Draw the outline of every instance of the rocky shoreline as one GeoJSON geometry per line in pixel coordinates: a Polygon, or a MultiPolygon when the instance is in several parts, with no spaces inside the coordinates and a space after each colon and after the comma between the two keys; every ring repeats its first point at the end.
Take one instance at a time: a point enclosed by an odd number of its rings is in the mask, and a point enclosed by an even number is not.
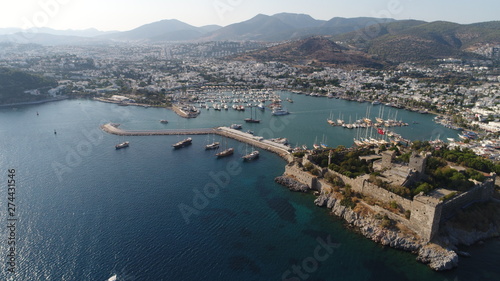
{"type": "MultiPolygon", "coordinates": [[[[434,270],[439,271],[452,269],[458,265],[458,254],[452,250],[444,248],[436,244],[426,242],[420,239],[414,234],[404,233],[396,229],[391,229],[381,226],[381,221],[372,214],[361,214],[350,208],[342,205],[340,200],[336,198],[335,193],[329,193],[321,192],[314,202],[317,206],[324,207],[331,209],[332,213],[346,221],[351,226],[352,226],[364,236],[382,245],[414,253],[418,255],[417,260],[426,264],[434,270]]],[[[303,184],[292,178],[286,176],[276,177],[275,181],[287,187],[292,191],[306,192],[310,190],[307,185],[303,184]]]]}

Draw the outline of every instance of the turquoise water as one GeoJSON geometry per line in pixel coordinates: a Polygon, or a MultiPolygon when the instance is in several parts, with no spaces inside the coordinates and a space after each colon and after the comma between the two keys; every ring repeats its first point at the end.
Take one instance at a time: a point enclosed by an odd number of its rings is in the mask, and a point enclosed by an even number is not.
{"type": "MultiPolygon", "coordinates": [[[[124,137],[105,134],[97,126],[106,122],[121,123],[124,129],[197,128],[242,123],[249,112],[203,111],[199,119],[183,119],[164,109],[125,107],[84,100],[71,100],[34,106],[0,109],[0,199],[0,208],[7,209],[7,169],[16,169],[16,266],[17,274],[7,273],[7,263],[1,262],[0,280],[106,280],[116,273],[119,280],[461,280],[497,280],[500,274],[495,262],[500,252],[500,242],[496,240],[471,248],[472,258],[463,258],[459,269],[445,273],[437,273],[416,262],[413,255],[380,246],[344,228],[343,223],[323,209],[313,205],[314,195],[293,193],[273,182],[273,178],[283,173],[285,161],[263,150],[256,162],[243,163],[239,157],[245,153],[245,145],[227,140],[237,150],[232,157],[217,159],[203,148],[207,141],[207,136],[193,136],[193,145],[174,151],[170,145],[183,138],[176,136],[124,137]],[[130,148],[115,150],[113,145],[126,140],[130,141],[130,148]],[[324,248],[320,241],[330,241],[331,247],[324,248]],[[169,124],[158,123],[160,119],[169,119],[169,124]]],[[[351,145],[355,130],[329,127],[326,122],[331,110],[337,115],[340,111],[348,121],[348,114],[364,116],[367,104],[292,95],[295,103],[285,105],[293,114],[282,117],[271,117],[270,112],[258,113],[262,123],[243,127],[269,136],[289,138],[292,143],[312,145],[315,138],[327,138],[329,145],[351,145]]],[[[415,120],[420,124],[393,129],[407,138],[416,139],[455,136],[456,132],[434,124],[430,115],[399,111],[397,118],[409,123],[415,120]]],[[[8,231],[5,225],[1,230],[0,254],[4,262],[8,251],[6,240],[8,231]]],[[[8,216],[2,211],[0,219],[5,224],[8,216]]]]}

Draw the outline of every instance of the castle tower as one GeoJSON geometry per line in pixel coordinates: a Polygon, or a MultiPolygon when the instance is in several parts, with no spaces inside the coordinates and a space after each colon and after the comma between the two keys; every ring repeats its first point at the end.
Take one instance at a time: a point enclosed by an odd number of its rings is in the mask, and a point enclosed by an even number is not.
{"type": "Polygon", "coordinates": [[[395,151],[384,151],[380,154],[382,154],[382,169],[388,169],[392,167],[392,163],[395,157],[395,151]]]}
{"type": "Polygon", "coordinates": [[[430,153],[427,153],[423,155],[413,152],[410,158],[409,165],[409,169],[418,172],[419,176],[421,176],[425,174],[425,168],[427,159],[430,155],[430,153]]]}

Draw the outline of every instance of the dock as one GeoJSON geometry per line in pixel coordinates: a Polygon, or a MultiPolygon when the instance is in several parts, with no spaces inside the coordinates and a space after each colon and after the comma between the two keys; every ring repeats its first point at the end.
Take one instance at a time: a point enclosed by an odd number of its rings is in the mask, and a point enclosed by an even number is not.
{"type": "Polygon", "coordinates": [[[207,128],[197,129],[181,129],[159,130],[125,130],[118,128],[119,124],[108,123],[101,126],[101,129],[106,132],[111,134],[123,136],[149,136],[172,135],[199,135],[216,134],[249,144],[255,147],[275,153],[284,159],[289,162],[293,161],[293,157],[290,152],[291,148],[285,145],[273,142],[274,141],[267,140],[262,137],[243,132],[226,127],[207,128]]]}

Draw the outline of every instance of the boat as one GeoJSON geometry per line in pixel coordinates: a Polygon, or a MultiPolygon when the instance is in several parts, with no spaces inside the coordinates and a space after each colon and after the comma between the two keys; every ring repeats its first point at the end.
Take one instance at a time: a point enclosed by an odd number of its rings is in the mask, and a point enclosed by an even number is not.
{"type": "Polygon", "coordinates": [[[260,110],[264,111],[265,109],[265,105],[262,103],[261,103],[257,106],[260,110]]]}
{"type": "Polygon", "coordinates": [[[192,138],[188,138],[171,145],[176,149],[181,148],[192,144],[192,138]]]}
{"type": "Polygon", "coordinates": [[[323,138],[320,144],[320,147],[326,149],[328,147],[326,143],[326,139],[324,135],[323,138]]]}
{"type": "Polygon", "coordinates": [[[255,159],[259,157],[260,154],[259,151],[256,150],[242,157],[243,160],[246,161],[250,161],[255,159]]]}
{"type": "Polygon", "coordinates": [[[330,115],[328,119],[327,118],[327,123],[331,125],[331,126],[335,126],[336,125],[334,121],[333,120],[333,116],[331,111],[330,114],[330,115]]]}
{"type": "Polygon", "coordinates": [[[116,274],[112,276],[108,279],[106,280],[109,281],[116,281],[117,279],[117,275],[116,274]]]}
{"type": "Polygon", "coordinates": [[[219,148],[220,143],[218,142],[214,142],[210,144],[208,144],[205,146],[205,150],[211,150],[219,148]]]}
{"type": "Polygon", "coordinates": [[[234,148],[229,148],[216,154],[217,158],[220,158],[229,156],[233,154],[234,152],[234,148]]]}
{"type": "Polygon", "coordinates": [[[236,130],[240,130],[242,129],[242,125],[238,124],[233,124],[229,127],[232,129],[236,130]]]}
{"type": "Polygon", "coordinates": [[[251,110],[251,116],[250,118],[246,118],[243,120],[247,123],[260,123],[260,120],[256,119],[253,118],[253,110],[251,110]]]}
{"type": "Polygon", "coordinates": [[[124,142],[116,145],[115,144],[115,149],[118,149],[116,150],[120,149],[125,148],[129,146],[129,142],[127,141],[124,142]]]}
{"type": "Polygon", "coordinates": [[[320,145],[317,144],[317,136],[313,145],[313,149],[316,150],[320,149],[321,148],[320,145]]]}
{"type": "Polygon", "coordinates": [[[250,118],[246,118],[243,120],[247,123],[260,123],[260,120],[258,120],[250,118]]]}
{"type": "Polygon", "coordinates": [[[289,113],[286,109],[278,108],[274,108],[272,112],[272,115],[276,116],[280,116],[289,114],[289,113]]]}
{"type": "Polygon", "coordinates": [[[169,122],[166,120],[160,120],[160,123],[166,124],[169,122]]]}

